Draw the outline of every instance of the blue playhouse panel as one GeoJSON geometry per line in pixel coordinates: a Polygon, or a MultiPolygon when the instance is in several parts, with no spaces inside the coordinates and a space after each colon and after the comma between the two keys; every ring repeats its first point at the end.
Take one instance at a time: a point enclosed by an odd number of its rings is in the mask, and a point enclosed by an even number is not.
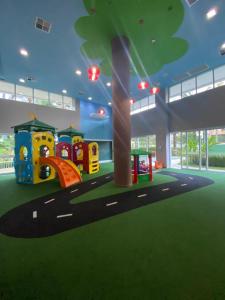
{"type": "Polygon", "coordinates": [[[23,183],[32,184],[33,182],[33,174],[32,153],[32,134],[28,132],[20,132],[16,134],[15,135],[15,157],[14,161],[15,171],[17,182],[18,183],[23,183]],[[28,152],[25,160],[20,160],[20,151],[21,147],[26,147],[28,152]]]}

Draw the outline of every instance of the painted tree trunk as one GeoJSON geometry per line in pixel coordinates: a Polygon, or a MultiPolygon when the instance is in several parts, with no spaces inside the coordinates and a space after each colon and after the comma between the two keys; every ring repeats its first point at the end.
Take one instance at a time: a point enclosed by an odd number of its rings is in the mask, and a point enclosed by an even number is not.
{"type": "Polygon", "coordinates": [[[113,76],[112,81],[112,93],[113,127],[114,153],[114,174],[115,182],[118,186],[122,186],[126,187],[131,186],[131,169],[130,165],[131,137],[130,103],[129,100],[129,82],[130,74],[129,51],[129,40],[125,37],[117,37],[112,40],[112,72],[113,76]]]}

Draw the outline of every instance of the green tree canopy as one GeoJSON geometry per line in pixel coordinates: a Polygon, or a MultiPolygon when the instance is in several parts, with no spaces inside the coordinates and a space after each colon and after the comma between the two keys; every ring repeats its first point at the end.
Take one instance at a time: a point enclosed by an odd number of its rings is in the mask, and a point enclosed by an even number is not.
{"type": "Polygon", "coordinates": [[[85,7],[89,15],[79,18],[75,23],[75,30],[85,41],[81,48],[82,53],[86,55],[89,59],[101,59],[101,71],[106,75],[111,75],[111,42],[114,37],[119,36],[125,36],[129,38],[130,42],[130,53],[133,69],[141,76],[145,77],[155,73],[161,69],[166,64],[173,62],[185,54],[188,48],[188,43],[184,40],[174,36],[182,23],[184,16],[184,9],[180,0],[83,0],[85,7]]]}

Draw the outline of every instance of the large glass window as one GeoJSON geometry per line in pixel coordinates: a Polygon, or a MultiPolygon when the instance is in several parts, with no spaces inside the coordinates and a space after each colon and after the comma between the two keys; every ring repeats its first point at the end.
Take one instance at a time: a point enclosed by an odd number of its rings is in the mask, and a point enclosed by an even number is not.
{"type": "Polygon", "coordinates": [[[182,168],[187,167],[188,167],[188,163],[187,154],[188,153],[187,146],[187,134],[186,132],[182,132],[181,135],[181,166],[182,168]]]}
{"type": "Polygon", "coordinates": [[[64,109],[73,110],[75,110],[75,101],[74,99],[70,97],[64,96],[63,99],[64,109]]]}
{"type": "Polygon", "coordinates": [[[208,167],[209,169],[218,170],[225,170],[225,129],[216,129],[214,130],[209,130],[207,131],[208,137],[208,167]]]}
{"type": "Polygon", "coordinates": [[[213,89],[213,71],[211,70],[198,76],[197,77],[197,93],[201,93],[207,91],[211,89],[213,89]]]}
{"type": "Polygon", "coordinates": [[[181,133],[172,133],[170,136],[170,150],[171,164],[170,162],[171,167],[176,168],[181,168],[181,133]]]}
{"type": "Polygon", "coordinates": [[[35,104],[44,105],[46,106],[49,105],[49,93],[45,91],[36,89],[34,89],[34,102],[35,104]]]}
{"type": "Polygon", "coordinates": [[[0,173],[3,173],[7,171],[13,171],[13,167],[14,149],[14,135],[10,134],[0,134],[0,173]]]}
{"type": "Polygon", "coordinates": [[[170,87],[169,90],[169,102],[171,102],[187,97],[194,95],[197,93],[201,93],[209,90],[215,88],[225,85],[225,65],[219,67],[201,74],[199,76],[191,78],[181,83],[170,87]],[[197,87],[196,85],[197,82],[197,87]]]}
{"type": "Polygon", "coordinates": [[[178,85],[175,85],[171,87],[170,86],[169,93],[169,102],[171,102],[176,101],[181,99],[181,84],[176,84],[178,85]]]}
{"type": "Polygon", "coordinates": [[[196,79],[194,78],[187,80],[183,82],[182,83],[182,98],[187,97],[193,95],[197,94],[196,93],[196,79]]]}
{"type": "Polygon", "coordinates": [[[15,100],[15,85],[4,81],[0,81],[0,98],[8,100],[15,100]]]}
{"type": "Polygon", "coordinates": [[[16,85],[16,100],[18,101],[32,103],[33,101],[33,89],[31,88],[26,87],[22,86],[16,85]]]}
{"type": "Polygon", "coordinates": [[[153,163],[156,159],[156,135],[148,135],[150,136],[136,137],[131,139],[131,149],[141,149],[152,153],[152,157],[153,163]]]}
{"type": "Polygon", "coordinates": [[[221,129],[205,130],[177,133],[170,133],[170,163],[171,167],[178,168],[191,168],[204,170],[208,169],[221,171],[220,170],[225,171],[225,129],[221,129]],[[181,137],[181,144],[180,141],[180,135],[181,137]]]}
{"type": "Polygon", "coordinates": [[[192,168],[199,168],[199,133],[198,131],[194,131],[192,132],[188,132],[187,140],[188,160],[188,166],[192,168]]]}
{"type": "Polygon", "coordinates": [[[131,115],[139,113],[143,111],[151,109],[155,107],[155,95],[153,95],[149,97],[146,97],[138,101],[133,103],[131,106],[131,115]]]}
{"type": "Polygon", "coordinates": [[[216,68],[214,71],[214,87],[219,87],[225,85],[225,66],[223,66],[216,68]]]}
{"type": "Polygon", "coordinates": [[[62,108],[63,106],[62,97],[63,96],[58,94],[52,93],[48,94],[50,95],[50,105],[55,106],[53,107],[62,108]]]}

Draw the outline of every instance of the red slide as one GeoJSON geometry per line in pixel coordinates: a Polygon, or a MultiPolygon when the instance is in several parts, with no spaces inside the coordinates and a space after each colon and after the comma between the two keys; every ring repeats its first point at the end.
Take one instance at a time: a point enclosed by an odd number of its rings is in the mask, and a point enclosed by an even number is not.
{"type": "Polygon", "coordinates": [[[44,158],[40,158],[40,163],[44,165],[49,165],[51,166],[57,171],[61,187],[64,188],[80,183],[82,180],[80,173],[76,165],[69,161],[64,160],[58,157],[52,156],[51,156],[44,158]]]}

